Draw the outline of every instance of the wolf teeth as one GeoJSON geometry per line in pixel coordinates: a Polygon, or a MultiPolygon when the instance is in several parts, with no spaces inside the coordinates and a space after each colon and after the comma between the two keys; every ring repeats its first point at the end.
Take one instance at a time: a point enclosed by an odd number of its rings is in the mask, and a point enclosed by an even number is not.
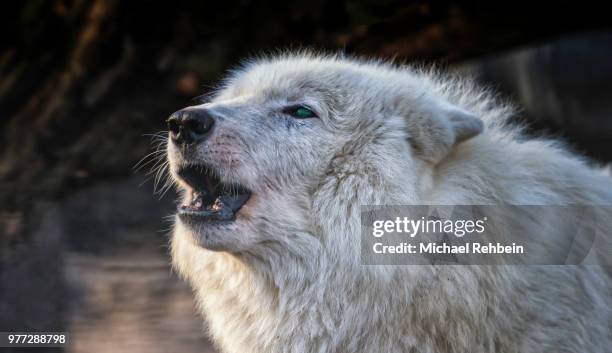
{"type": "Polygon", "coordinates": [[[220,211],[224,206],[224,205],[220,198],[217,198],[212,206],[211,205],[211,210],[216,211],[220,211]]]}

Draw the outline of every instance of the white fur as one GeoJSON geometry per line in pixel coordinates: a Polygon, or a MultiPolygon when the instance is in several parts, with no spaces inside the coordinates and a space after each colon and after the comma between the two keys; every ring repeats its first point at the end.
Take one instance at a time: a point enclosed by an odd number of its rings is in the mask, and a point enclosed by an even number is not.
{"type": "MultiPolygon", "coordinates": [[[[612,205],[612,180],[554,141],[525,138],[519,128],[507,122],[513,108],[467,81],[413,68],[334,57],[300,54],[257,60],[234,72],[215,96],[202,106],[219,114],[214,133],[191,157],[213,166],[224,180],[242,183],[254,192],[233,225],[190,228],[177,219],[171,247],[174,266],[192,284],[212,336],[224,353],[265,352],[546,352],[603,353],[612,350],[612,289],[609,272],[598,266],[362,266],[359,259],[360,205],[385,204],[465,204],[612,205]],[[320,118],[295,121],[282,113],[282,107],[297,103],[310,105],[320,118]]],[[[170,143],[168,153],[171,167],[192,162],[170,143]]]]}

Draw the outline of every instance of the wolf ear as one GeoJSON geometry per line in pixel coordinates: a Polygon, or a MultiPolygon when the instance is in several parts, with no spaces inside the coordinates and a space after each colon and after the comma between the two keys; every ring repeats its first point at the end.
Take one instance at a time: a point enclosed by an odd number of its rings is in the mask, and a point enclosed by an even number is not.
{"type": "Polygon", "coordinates": [[[426,112],[414,112],[408,119],[408,127],[409,139],[414,149],[417,156],[429,162],[437,163],[441,160],[458,144],[478,135],[483,131],[484,127],[483,121],[473,114],[458,107],[447,104],[439,104],[433,109],[429,108],[426,112]]]}

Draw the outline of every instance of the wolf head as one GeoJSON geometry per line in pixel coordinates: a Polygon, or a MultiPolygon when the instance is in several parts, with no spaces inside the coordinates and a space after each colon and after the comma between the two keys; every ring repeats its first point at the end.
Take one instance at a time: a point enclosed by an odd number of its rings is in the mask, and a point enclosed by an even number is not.
{"type": "Polygon", "coordinates": [[[179,207],[175,232],[192,240],[194,245],[208,249],[251,255],[257,258],[288,255],[313,256],[323,247],[333,252],[358,242],[359,206],[363,204],[407,204],[419,202],[431,170],[461,143],[478,135],[483,129],[483,123],[476,114],[460,107],[444,96],[430,77],[415,70],[374,62],[362,62],[333,57],[298,55],[254,61],[233,72],[208,102],[176,112],[169,120],[170,137],[167,148],[172,175],[183,192],[183,205],[179,207]]]}

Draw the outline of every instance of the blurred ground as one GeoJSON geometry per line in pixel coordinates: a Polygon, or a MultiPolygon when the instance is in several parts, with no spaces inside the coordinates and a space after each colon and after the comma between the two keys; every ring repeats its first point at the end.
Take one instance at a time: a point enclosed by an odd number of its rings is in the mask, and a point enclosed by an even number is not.
{"type": "Polygon", "coordinates": [[[542,9],[505,2],[497,7],[423,2],[370,1],[308,2],[286,1],[263,6],[253,1],[198,2],[178,1],[171,6],[159,2],[33,0],[3,4],[0,14],[0,159],[0,331],[71,331],[73,340],[66,352],[205,352],[210,349],[189,288],[169,270],[167,255],[168,216],[174,207],[172,190],[163,198],[153,194],[153,183],[143,170],[135,173],[133,166],[152,149],[150,135],[164,129],[164,120],[171,112],[196,102],[196,97],[208,91],[224,71],[251,55],[279,48],[307,46],[350,53],[437,63],[478,79],[518,103],[524,112],[517,118],[526,122],[533,132],[561,136],[577,150],[601,162],[612,161],[612,33],[607,9],[585,4],[542,9]]]}
{"type": "Polygon", "coordinates": [[[82,302],[76,304],[67,330],[72,335],[73,341],[67,352],[147,352],[151,353],[174,352],[215,352],[203,334],[203,324],[195,309],[191,292],[184,283],[180,282],[170,274],[167,257],[146,251],[140,253],[133,251],[103,256],[86,256],[72,253],[67,255],[66,273],[70,281],[78,284],[82,302]]]}

